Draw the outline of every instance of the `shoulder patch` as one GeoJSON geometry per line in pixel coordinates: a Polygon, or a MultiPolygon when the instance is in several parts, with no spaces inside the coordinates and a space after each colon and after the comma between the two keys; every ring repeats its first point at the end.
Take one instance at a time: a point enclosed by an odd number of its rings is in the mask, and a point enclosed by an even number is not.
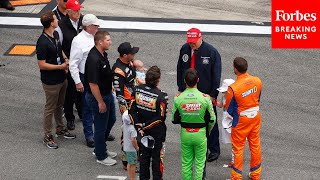
{"type": "Polygon", "coordinates": [[[121,69],[117,67],[116,69],[115,67],[114,73],[118,74],[124,77],[126,77],[125,74],[122,69],[121,69]]]}

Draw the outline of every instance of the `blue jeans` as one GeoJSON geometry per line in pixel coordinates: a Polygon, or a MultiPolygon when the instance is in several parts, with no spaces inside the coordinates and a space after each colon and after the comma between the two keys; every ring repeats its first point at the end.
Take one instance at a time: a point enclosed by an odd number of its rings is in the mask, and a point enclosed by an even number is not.
{"type": "MultiPolygon", "coordinates": [[[[89,106],[86,100],[85,96],[88,91],[88,88],[90,87],[86,87],[85,86],[84,91],[82,94],[82,117],[83,131],[86,139],[89,140],[93,140],[93,116],[89,106]]],[[[80,74],[80,79],[83,84],[84,84],[84,74],[80,74]]]]}
{"type": "Polygon", "coordinates": [[[107,111],[104,113],[100,113],[99,110],[98,103],[92,93],[86,93],[86,100],[90,108],[93,115],[94,125],[94,132],[95,150],[96,158],[99,160],[104,160],[106,157],[106,151],[107,147],[106,142],[112,128],[116,120],[115,109],[114,99],[112,94],[110,91],[110,93],[104,96],[102,96],[103,100],[106,105],[107,111]]]}

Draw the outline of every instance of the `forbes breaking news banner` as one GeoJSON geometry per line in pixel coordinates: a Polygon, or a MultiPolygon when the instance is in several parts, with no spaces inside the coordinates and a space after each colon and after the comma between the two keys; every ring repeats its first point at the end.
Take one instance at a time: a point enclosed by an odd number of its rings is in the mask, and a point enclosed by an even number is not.
{"type": "Polygon", "coordinates": [[[320,0],[272,0],[272,48],[320,48],[320,0]]]}

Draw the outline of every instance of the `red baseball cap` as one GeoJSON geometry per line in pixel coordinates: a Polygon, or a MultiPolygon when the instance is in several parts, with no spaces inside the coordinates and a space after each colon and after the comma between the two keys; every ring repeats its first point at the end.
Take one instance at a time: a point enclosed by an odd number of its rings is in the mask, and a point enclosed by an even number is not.
{"type": "Polygon", "coordinates": [[[202,34],[200,30],[196,28],[192,28],[188,30],[187,33],[187,43],[195,43],[199,40],[198,39],[202,37],[202,34]]]}
{"type": "Polygon", "coordinates": [[[77,0],[68,0],[66,3],[66,9],[69,9],[77,11],[81,9],[82,8],[84,7],[82,6],[81,6],[80,2],[77,0]]]}

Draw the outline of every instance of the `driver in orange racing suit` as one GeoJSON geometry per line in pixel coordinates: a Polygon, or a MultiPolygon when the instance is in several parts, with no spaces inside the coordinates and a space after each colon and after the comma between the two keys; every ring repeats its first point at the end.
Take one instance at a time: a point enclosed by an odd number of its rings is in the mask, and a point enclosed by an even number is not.
{"type": "Polygon", "coordinates": [[[249,177],[255,180],[259,180],[261,172],[261,162],[260,131],[261,123],[259,107],[260,96],[262,87],[262,82],[258,77],[252,76],[247,73],[247,69],[248,65],[246,59],[239,57],[235,58],[233,63],[234,71],[237,76],[237,80],[233,84],[228,87],[226,98],[226,103],[225,107],[230,115],[233,116],[232,131],[231,136],[232,146],[234,153],[234,163],[231,169],[231,180],[238,180],[242,179],[242,173],[243,153],[245,145],[246,139],[248,139],[250,152],[251,152],[250,169],[249,177]]]}

